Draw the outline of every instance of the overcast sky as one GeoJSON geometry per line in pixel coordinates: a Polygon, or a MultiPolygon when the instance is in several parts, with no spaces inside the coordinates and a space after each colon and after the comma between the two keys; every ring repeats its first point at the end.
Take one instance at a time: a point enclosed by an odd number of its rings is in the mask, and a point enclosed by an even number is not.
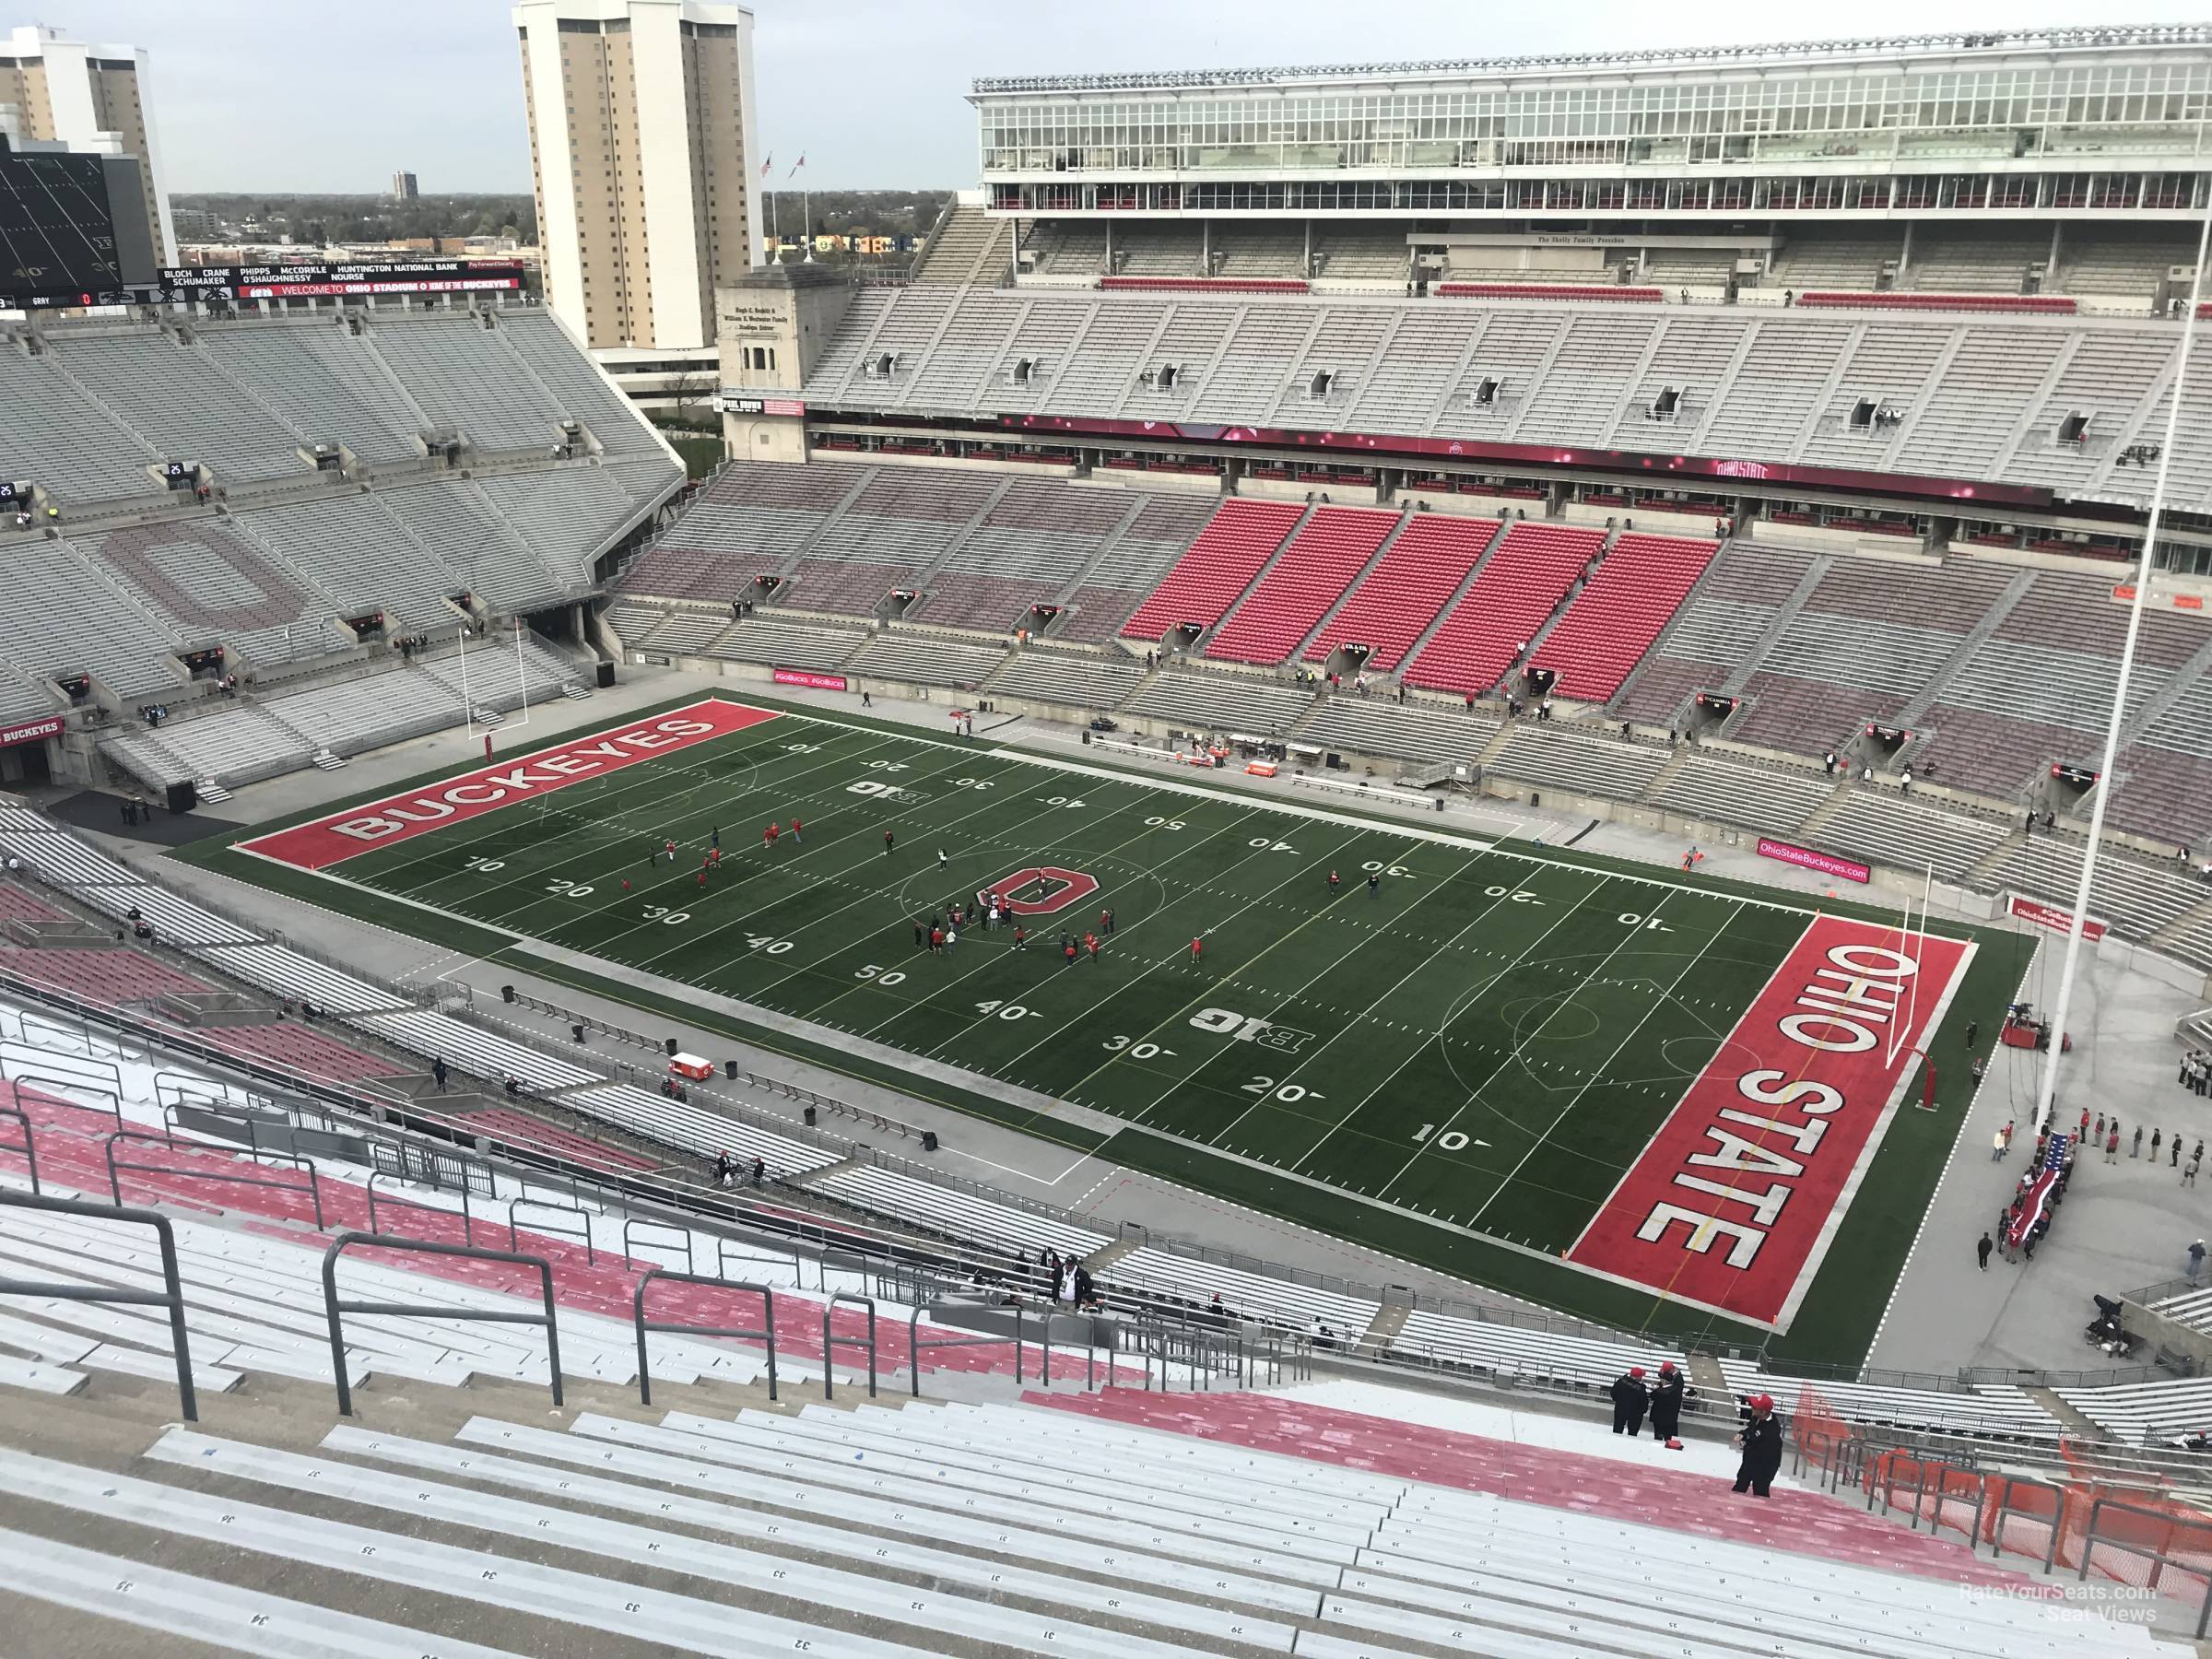
{"type": "MultiPolygon", "coordinates": [[[[781,185],[802,151],[808,165],[792,187],[958,187],[978,182],[973,113],[962,96],[975,75],[1209,67],[1628,48],[1806,37],[1832,17],[1862,34],[2103,21],[2107,0],[1860,0],[1846,8],[1797,10],[1727,0],[1689,7],[1592,0],[1560,7],[1470,0],[759,0],[755,7],[759,138],[781,185]]],[[[531,184],[515,33],[502,0],[382,0],[335,6],[307,0],[35,0],[28,17],[91,41],[135,44],[152,53],[152,93],[172,190],[380,192],[398,167],[417,171],[424,191],[527,191],[531,184]]],[[[2202,16],[2204,0],[2132,0],[2114,8],[2128,22],[2179,22],[2202,16]]]]}

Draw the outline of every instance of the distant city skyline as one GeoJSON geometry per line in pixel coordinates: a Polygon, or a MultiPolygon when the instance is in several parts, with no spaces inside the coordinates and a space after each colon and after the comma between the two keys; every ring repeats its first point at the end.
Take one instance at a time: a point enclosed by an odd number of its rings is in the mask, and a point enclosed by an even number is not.
{"type": "MultiPolygon", "coordinates": [[[[984,0],[758,0],[758,137],[774,189],[959,188],[978,182],[973,112],[963,97],[975,76],[1219,67],[1763,41],[1847,30],[1859,35],[2106,22],[2089,5],[1961,0],[1936,10],[1903,0],[1866,0],[1826,32],[1796,15],[1732,0],[1691,10],[1594,0],[1565,13],[1471,7],[1462,0],[1372,0],[1356,10],[1317,0],[1133,0],[1098,8],[984,0]]],[[[529,147],[511,0],[389,0],[368,14],[241,0],[41,0],[25,14],[0,14],[0,29],[39,21],[91,42],[128,42],[150,53],[149,82],[170,189],[193,193],[387,194],[395,168],[416,171],[425,195],[530,192],[529,147]]],[[[2123,23],[2199,21],[2199,0],[2146,0],[2123,7],[2123,23]]]]}

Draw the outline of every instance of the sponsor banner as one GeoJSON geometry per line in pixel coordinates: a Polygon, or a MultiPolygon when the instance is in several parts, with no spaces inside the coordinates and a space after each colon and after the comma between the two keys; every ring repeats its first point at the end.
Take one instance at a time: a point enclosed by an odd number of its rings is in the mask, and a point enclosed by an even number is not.
{"type": "Polygon", "coordinates": [[[821,690],[842,692],[849,689],[849,680],[843,676],[778,667],[772,673],[772,683],[821,690]]]}
{"type": "Polygon", "coordinates": [[[713,400],[713,406],[721,412],[741,415],[764,415],[775,417],[803,417],[806,412],[806,404],[800,399],[726,393],[719,393],[713,400]]]}
{"type": "MultiPolygon", "coordinates": [[[[2008,913],[2063,935],[2072,931],[2072,910],[2053,905],[2018,894],[2008,896],[2008,913]]],[[[2091,917],[2084,917],[2082,937],[2086,942],[2094,943],[2102,939],[2108,931],[2107,923],[2091,917]]]]}
{"type": "Polygon", "coordinates": [[[41,741],[61,735],[65,729],[65,720],[59,716],[53,716],[9,726],[0,726],[0,747],[15,747],[41,741]]]}
{"type": "Polygon", "coordinates": [[[1865,883],[1870,881],[1871,870],[1865,865],[1790,843],[1761,838],[1756,846],[1759,855],[1851,881],[1865,883]]]}
{"type": "Polygon", "coordinates": [[[241,843],[241,848],[306,869],[322,869],[355,855],[487,813],[512,801],[535,799],[563,787],[777,718],[776,712],[711,700],[462,774],[419,790],[350,807],[320,819],[241,843]]]}
{"type": "Polygon", "coordinates": [[[1777,1330],[1786,1330],[1897,1110],[1926,1035],[1938,1024],[1974,952],[1971,943],[1937,935],[1903,935],[1894,927],[1823,915],[1816,918],[1565,1258],[1575,1266],[1707,1310],[1777,1330]]]}

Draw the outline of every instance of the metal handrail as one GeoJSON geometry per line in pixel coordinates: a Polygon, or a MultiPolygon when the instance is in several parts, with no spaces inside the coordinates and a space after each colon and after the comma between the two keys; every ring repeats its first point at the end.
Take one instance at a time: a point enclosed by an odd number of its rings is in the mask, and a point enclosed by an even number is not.
{"type": "Polygon", "coordinates": [[[85,1078],[50,1072],[31,1071],[9,1072],[6,1052],[0,1052],[0,1079],[18,1088],[43,1086],[64,1092],[63,1103],[87,1110],[101,1110],[113,1116],[119,1130],[125,1126],[119,1077],[117,1088],[111,1088],[85,1078]],[[68,1097],[70,1092],[98,1096],[106,1104],[99,1107],[88,1107],[82,1101],[68,1097]]]}
{"type": "Polygon", "coordinates": [[[164,1288],[160,1291],[103,1288],[70,1283],[57,1284],[0,1277],[0,1296],[23,1296],[88,1303],[166,1307],[169,1312],[182,1415],[188,1423],[198,1420],[180,1275],[171,1223],[168,1218],[149,1209],[0,1190],[0,1205],[146,1226],[155,1229],[160,1252],[164,1288]]]}
{"type": "Polygon", "coordinates": [[[229,1086],[219,1081],[190,1077],[165,1069],[155,1071],[152,1080],[155,1102],[162,1107],[165,1113],[172,1108],[163,1092],[165,1087],[174,1090],[176,1096],[175,1106],[180,1108],[188,1103],[200,1105],[206,1109],[245,1110],[230,1101],[229,1086]],[[211,1086],[222,1090],[219,1096],[191,1093],[193,1089],[206,1089],[211,1086]]]}
{"type": "MultiPolygon", "coordinates": [[[[1006,1338],[999,1336],[934,1337],[924,1343],[918,1335],[919,1323],[924,1315],[956,1304],[935,1302],[925,1307],[918,1304],[912,1309],[909,1320],[909,1342],[912,1398],[920,1398],[919,1382],[921,1371],[920,1353],[924,1347],[940,1349],[1004,1345],[1006,1338]]],[[[1016,1340],[1018,1368],[1021,1336],[1021,1309],[1016,1308],[1016,1340]]]]}
{"type": "MultiPolygon", "coordinates": [[[[595,1265],[595,1255],[589,1213],[575,1206],[530,1198],[525,1195],[510,1200],[507,1206],[510,1250],[520,1248],[515,1214],[517,1207],[525,1205],[544,1210],[553,1210],[575,1216],[580,1223],[578,1235],[586,1245],[588,1265],[595,1265]]],[[[537,1225],[539,1230],[559,1230],[541,1221],[537,1225]]]]}
{"type": "Polygon", "coordinates": [[[877,1395],[877,1305],[874,1299],[841,1291],[831,1294],[822,1306],[823,1359],[824,1363],[823,1385],[825,1401],[833,1398],[833,1348],[838,1346],[865,1347],[867,1355],[868,1394],[871,1399],[877,1395]],[[841,1303],[857,1304],[866,1309],[867,1333],[865,1337],[842,1338],[833,1335],[831,1321],[834,1308],[841,1303]]]}
{"type": "Polygon", "coordinates": [[[735,1281],[654,1267],[640,1277],[633,1297],[633,1321],[636,1335],[641,1405],[651,1406],[647,1333],[680,1334],[697,1336],[765,1341],[770,1400],[775,1403],[779,1396],[774,1326],[774,1294],[771,1286],[748,1281],[735,1281]],[[700,1327],[670,1323],[648,1323],[643,1315],[647,1288],[656,1281],[693,1285],[760,1295],[764,1310],[762,1325],[759,1330],[730,1327],[700,1327]]]}
{"type": "MultiPolygon", "coordinates": [[[[2204,1575],[2203,1562],[2182,1559],[2147,1547],[2098,1532],[2100,1524],[2106,1512],[2132,1514],[2171,1524],[2177,1518],[2170,1512],[2101,1495],[2093,1500],[2083,1541],[2076,1582],[2086,1582],[2094,1550],[2098,1544],[2150,1560],[2154,1565],[2145,1588],[2156,1592],[2164,1568],[2173,1566],[2194,1576],[2204,1575]]],[[[2200,1605],[2194,1630],[2195,1640],[2203,1641],[2212,1624],[2212,1578],[2207,1578],[2205,1598],[2200,1605]]]]}
{"type": "MultiPolygon", "coordinates": [[[[167,1137],[148,1132],[121,1130],[105,1136],[102,1142],[112,1202],[121,1205],[120,1172],[126,1171],[170,1175],[184,1179],[197,1179],[224,1183],[261,1187],[296,1194],[300,1189],[292,1184],[225,1171],[120,1161],[115,1154],[118,1142],[135,1141],[174,1146],[167,1137]]],[[[249,1157],[280,1160],[306,1173],[316,1231],[324,1230],[325,1223],[317,1171],[306,1155],[288,1152],[253,1150],[249,1157]]],[[[230,1149],[212,1147],[208,1150],[226,1151],[230,1149]]]]}
{"type": "Polygon", "coordinates": [[[696,1274],[696,1264],[693,1252],[691,1230],[687,1226],[633,1216],[625,1218],[621,1232],[625,1270],[633,1266],[631,1239],[633,1228],[644,1227],[681,1234],[687,1274],[696,1274]]]}
{"type": "Polygon", "coordinates": [[[0,1119],[12,1119],[19,1125],[24,1137],[22,1147],[0,1147],[0,1152],[20,1151],[26,1158],[31,1192],[35,1194],[41,1191],[35,1147],[35,1140],[31,1120],[18,1106],[0,1106],[0,1119]]]}
{"type": "Polygon", "coordinates": [[[322,1266],[325,1310],[340,1416],[352,1416],[352,1389],[347,1371],[341,1316],[347,1312],[412,1318],[441,1318],[465,1322],[535,1324],[546,1328],[552,1399],[557,1408],[564,1404],[555,1297],[550,1262],[540,1256],[475,1246],[376,1235],[349,1230],[338,1234],[324,1253],[322,1266]],[[535,1267],[540,1277],[544,1312],[457,1307],[451,1303],[398,1303],[339,1300],[335,1270],[342,1253],[357,1246],[467,1258],[535,1267]]]}
{"type": "Polygon", "coordinates": [[[2050,1516],[2044,1526],[2046,1540],[2041,1565],[2046,1577],[2053,1571],[2067,1489],[2053,1483],[1993,1471],[1986,1481],[1995,1484],[1996,1500],[1986,1507],[1993,1559],[2005,1554],[2004,1522],[2008,1515],[2018,1513],[2029,1519],[2040,1519],[2014,1510],[2011,1500],[2014,1489],[2023,1488],[2051,1494],[2050,1516]]]}
{"type": "MultiPolygon", "coordinates": [[[[787,1253],[793,1265],[795,1289],[804,1290],[801,1265],[803,1258],[795,1249],[772,1254],[745,1254],[745,1251],[752,1246],[739,1245],[739,1261],[772,1261],[780,1264],[787,1253]]],[[[726,1266],[732,1251],[732,1241],[716,1233],[716,1274],[720,1278],[727,1279],[726,1266]]]]}
{"type": "MultiPolygon", "coordinates": [[[[377,1219],[378,1204],[376,1193],[376,1182],[391,1173],[381,1169],[372,1171],[364,1184],[367,1205],[368,1231],[371,1236],[381,1236],[377,1219]]],[[[453,1212],[406,1197],[387,1197],[383,1202],[386,1208],[408,1208],[449,1218],[453,1212]]],[[[473,1217],[470,1207],[468,1188],[465,1182],[460,1189],[461,1206],[465,1239],[473,1244],[473,1217]]]]}

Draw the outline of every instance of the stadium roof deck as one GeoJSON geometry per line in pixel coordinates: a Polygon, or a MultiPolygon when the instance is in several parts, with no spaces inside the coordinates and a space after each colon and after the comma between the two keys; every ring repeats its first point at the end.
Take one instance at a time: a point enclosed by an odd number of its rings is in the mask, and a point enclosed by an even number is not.
{"type": "Polygon", "coordinates": [[[1584,72],[1630,73],[1641,69],[1744,68],[1991,53],[2059,53],[2212,45],[2212,24],[2125,25],[1956,32],[1741,45],[1656,48],[1628,52],[1544,54],[1462,59],[1387,61],[1356,65],[974,78],[971,95],[1198,88],[1326,81],[1346,82],[1584,72]]]}

